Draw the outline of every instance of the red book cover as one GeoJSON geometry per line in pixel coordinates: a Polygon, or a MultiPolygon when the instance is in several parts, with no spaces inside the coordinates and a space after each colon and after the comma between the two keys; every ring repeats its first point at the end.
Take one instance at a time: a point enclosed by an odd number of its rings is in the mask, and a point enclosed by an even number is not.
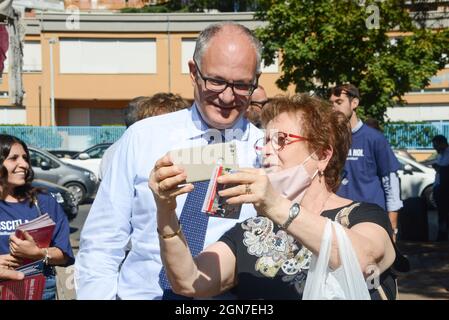
{"type": "Polygon", "coordinates": [[[43,274],[43,266],[44,266],[42,261],[37,261],[27,265],[21,266],[16,270],[23,272],[25,276],[24,280],[20,280],[14,281],[15,280],[0,281],[0,300],[42,300],[43,293],[45,286],[45,277],[43,274]]]}
{"type": "MultiPolygon", "coordinates": [[[[54,224],[36,229],[27,230],[27,231],[33,238],[36,244],[41,248],[48,248],[50,244],[55,226],[54,224]]],[[[16,236],[24,241],[25,237],[22,230],[18,229],[16,231],[16,236]]]]}
{"type": "Polygon", "coordinates": [[[43,291],[45,286],[45,276],[42,274],[38,274],[36,275],[26,276],[23,280],[15,281],[11,280],[11,281],[0,282],[0,300],[42,300],[43,291]]]}
{"type": "MultiPolygon", "coordinates": [[[[55,227],[54,221],[50,218],[48,214],[45,214],[33,220],[18,226],[16,230],[15,235],[20,239],[24,240],[25,238],[24,231],[27,231],[33,238],[38,247],[43,248],[49,248],[55,227]]],[[[24,265],[28,264],[34,260],[27,259],[23,259],[23,263],[24,265]]]]}

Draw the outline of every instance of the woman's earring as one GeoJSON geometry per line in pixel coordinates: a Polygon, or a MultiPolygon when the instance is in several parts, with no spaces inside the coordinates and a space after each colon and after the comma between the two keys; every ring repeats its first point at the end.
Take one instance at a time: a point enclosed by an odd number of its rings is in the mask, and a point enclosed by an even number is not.
{"type": "Polygon", "coordinates": [[[321,171],[318,171],[319,181],[320,184],[321,182],[321,178],[324,174],[323,171],[319,170],[321,171]]]}

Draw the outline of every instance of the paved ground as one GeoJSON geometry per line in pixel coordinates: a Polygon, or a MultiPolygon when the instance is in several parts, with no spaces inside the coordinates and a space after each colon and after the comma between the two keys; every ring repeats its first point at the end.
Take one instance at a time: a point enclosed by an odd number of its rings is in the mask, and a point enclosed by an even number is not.
{"type": "Polygon", "coordinates": [[[408,258],[411,265],[411,271],[407,273],[400,275],[398,279],[399,289],[399,300],[408,300],[449,299],[449,242],[409,242],[399,243],[399,247],[408,258]]]}
{"type": "MultiPolygon", "coordinates": [[[[449,299],[449,241],[441,242],[430,241],[428,242],[399,242],[398,245],[402,252],[409,259],[411,266],[411,271],[407,273],[399,275],[398,279],[400,300],[408,300],[449,299]]],[[[73,267],[67,268],[59,268],[58,275],[58,291],[60,299],[68,300],[75,299],[75,295],[73,279],[73,267]]],[[[78,216],[75,220],[71,222],[71,241],[75,254],[78,252],[80,232],[91,206],[87,204],[80,207],[80,211],[78,216]]],[[[430,210],[428,214],[429,230],[429,236],[430,240],[436,239],[436,212],[430,210]]]]}

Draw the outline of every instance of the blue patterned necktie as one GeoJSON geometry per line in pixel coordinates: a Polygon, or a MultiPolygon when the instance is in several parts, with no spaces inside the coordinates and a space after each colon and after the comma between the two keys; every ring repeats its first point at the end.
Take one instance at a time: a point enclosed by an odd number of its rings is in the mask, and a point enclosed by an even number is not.
{"type": "MultiPolygon", "coordinates": [[[[206,231],[208,224],[208,217],[205,213],[201,212],[201,207],[206,195],[209,181],[194,182],[194,190],[190,193],[188,195],[180,216],[180,224],[182,225],[183,233],[187,241],[190,250],[193,256],[198,255],[203,249],[206,231]]],[[[166,275],[165,268],[163,267],[159,275],[159,283],[164,292],[163,297],[164,300],[173,300],[190,299],[186,297],[178,295],[172,292],[170,284],[166,275]]]]}

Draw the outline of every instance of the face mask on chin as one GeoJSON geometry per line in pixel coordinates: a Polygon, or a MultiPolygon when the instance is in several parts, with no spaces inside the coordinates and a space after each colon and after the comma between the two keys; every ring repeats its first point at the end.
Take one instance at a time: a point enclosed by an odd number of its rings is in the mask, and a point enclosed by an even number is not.
{"type": "Polygon", "coordinates": [[[318,172],[318,168],[316,171],[311,177],[304,166],[314,153],[313,153],[308,157],[300,164],[296,166],[280,171],[267,174],[269,180],[275,190],[281,193],[282,196],[288,199],[297,203],[300,203],[303,198],[308,187],[311,185],[312,181],[318,172]]]}

